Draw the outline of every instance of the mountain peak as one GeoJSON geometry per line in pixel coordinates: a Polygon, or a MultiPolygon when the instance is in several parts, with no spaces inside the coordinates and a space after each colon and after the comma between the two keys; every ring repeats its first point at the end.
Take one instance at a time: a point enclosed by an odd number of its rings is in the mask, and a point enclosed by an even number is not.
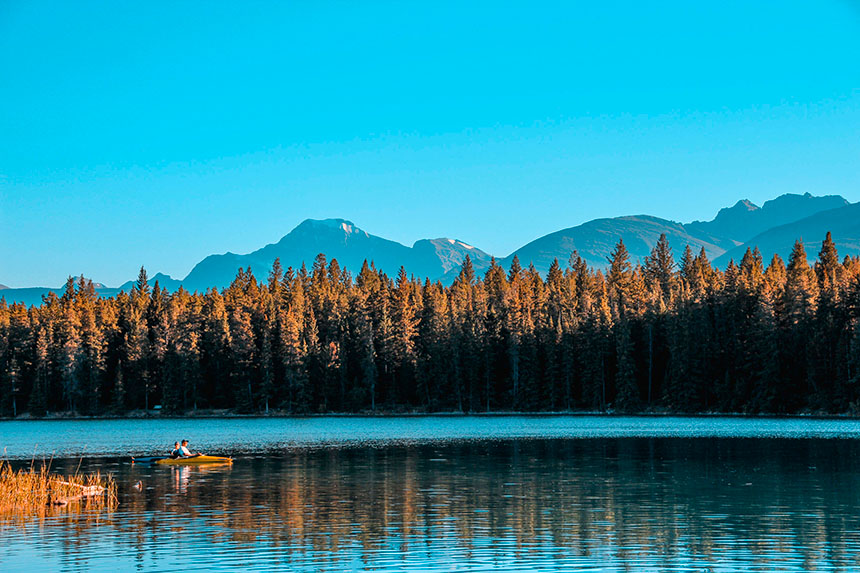
{"type": "Polygon", "coordinates": [[[437,246],[456,247],[462,248],[468,250],[474,250],[475,247],[464,242],[460,240],[443,237],[442,238],[428,239],[429,242],[437,246]]]}
{"type": "Polygon", "coordinates": [[[835,195],[815,196],[808,192],[801,195],[788,193],[781,195],[764,203],[762,209],[773,211],[789,211],[797,209],[807,209],[824,210],[841,207],[850,204],[843,196],[835,195]]]}
{"type": "Polygon", "coordinates": [[[330,218],[326,219],[305,219],[291,231],[281,239],[280,244],[284,243],[290,237],[309,237],[313,236],[318,237],[323,236],[334,237],[338,237],[338,240],[350,240],[350,237],[354,238],[363,237],[368,238],[371,236],[365,231],[358,227],[350,220],[339,218],[330,218]]]}
{"type": "Polygon", "coordinates": [[[425,256],[430,260],[437,261],[446,275],[453,272],[457,272],[468,254],[476,268],[483,268],[489,265],[490,255],[475,247],[460,240],[443,237],[432,239],[422,239],[415,242],[412,248],[415,253],[425,256]]]}
{"type": "Polygon", "coordinates": [[[717,222],[737,219],[739,217],[744,219],[751,214],[759,211],[762,209],[748,199],[742,199],[737,202],[731,207],[725,207],[719,210],[716,216],[712,222],[717,222]]]}
{"type": "MultiPolygon", "coordinates": [[[[81,275],[76,275],[71,277],[74,281],[76,285],[79,283],[82,278],[86,281],[90,281],[90,279],[81,275]]],[[[93,287],[96,289],[104,289],[109,288],[104,284],[96,281],[92,281],[93,287]]]]}
{"type": "Polygon", "coordinates": [[[737,202],[734,206],[721,209],[712,221],[695,221],[685,226],[693,230],[707,233],[715,237],[725,237],[733,240],[738,244],[743,243],[760,233],[771,228],[800,220],[819,212],[842,207],[849,204],[843,197],[834,195],[826,196],[815,196],[808,192],[804,194],[784,194],[766,202],[760,207],[746,199],[737,202]]]}
{"type": "Polygon", "coordinates": [[[730,209],[740,211],[756,211],[761,208],[755,204],[748,199],[744,199],[739,201],[730,209]]]}
{"type": "Polygon", "coordinates": [[[329,218],[325,219],[306,219],[299,224],[294,230],[303,229],[317,229],[324,228],[341,230],[347,233],[362,232],[352,221],[340,218],[329,218]]]}

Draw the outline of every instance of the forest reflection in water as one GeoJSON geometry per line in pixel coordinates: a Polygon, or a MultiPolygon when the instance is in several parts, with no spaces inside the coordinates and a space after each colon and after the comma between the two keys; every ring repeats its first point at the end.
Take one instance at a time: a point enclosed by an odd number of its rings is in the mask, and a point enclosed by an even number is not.
{"type": "Polygon", "coordinates": [[[394,570],[511,569],[530,571],[581,568],[604,570],[750,571],[835,569],[856,570],[860,565],[860,491],[857,474],[859,447],[851,440],[615,438],[611,439],[484,441],[407,446],[298,449],[274,455],[239,457],[233,465],[190,467],[139,466],[112,459],[85,459],[82,468],[114,471],[120,484],[120,509],[98,517],[62,513],[36,522],[0,524],[0,569],[119,570],[132,567],[144,570],[184,568],[331,571],[350,569],[394,570]]]}

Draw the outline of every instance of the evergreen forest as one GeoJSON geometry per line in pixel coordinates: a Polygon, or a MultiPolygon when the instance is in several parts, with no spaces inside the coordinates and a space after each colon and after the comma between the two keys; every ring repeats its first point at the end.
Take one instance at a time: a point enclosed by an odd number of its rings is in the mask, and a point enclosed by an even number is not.
{"type": "Polygon", "coordinates": [[[193,293],[150,287],[144,268],[131,292],[100,299],[89,280],[70,278],[61,296],[50,293],[38,307],[0,302],[0,416],[113,415],[157,409],[166,414],[219,410],[240,413],[571,411],[619,412],[860,413],[860,256],[840,260],[829,232],[811,266],[802,241],[796,242],[786,264],[777,254],[766,265],[756,248],[722,271],[688,247],[676,260],[664,235],[641,264],[634,264],[622,240],[617,243],[604,270],[591,269],[575,251],[565,263],[554,262],[545,277],[515,260],[507,270],[493,262],[484,275],[477,277],[468,256],[450,287],[411,277],[403,267],[393,279],[367,262],[355,277],[320,253],[310,269],[283,269],[277,259],[267,277],[256,278],[251,269],[240,269],[229,288],[193,293]]]}

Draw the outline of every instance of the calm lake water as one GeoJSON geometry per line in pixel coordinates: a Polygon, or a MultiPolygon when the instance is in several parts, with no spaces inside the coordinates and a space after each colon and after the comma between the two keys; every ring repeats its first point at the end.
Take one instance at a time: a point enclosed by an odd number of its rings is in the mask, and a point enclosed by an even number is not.
{"type": "Polygon", "coordinates": [[[56,511],[43,519],[0,517],[0,571],[170,571],[174,570],[395,571],[857,571],[860,559],[860,423],[847,420],[806,420],[693,418],[537,417],[345,418],[40,422],[0,422],[0,445],[17,466],[34,455],[55,454],[54,468],[62,472],[101,470],[114,474],[120,486],[120,507],[110,513],[56,511]],[[131,465],[121,454],[158,452],[182,436],[209,453],[237,455],[232,466],[171,467],[131,465]]]}

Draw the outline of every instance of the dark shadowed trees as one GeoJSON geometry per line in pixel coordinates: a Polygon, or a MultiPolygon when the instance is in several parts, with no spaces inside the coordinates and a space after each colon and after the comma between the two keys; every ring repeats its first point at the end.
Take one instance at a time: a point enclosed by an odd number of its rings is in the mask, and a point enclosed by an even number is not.
{"type": "Polygon", "coordinates": [[[170,293],[150,284],[144,268],[130,292],[100,299],[90,280],[70,278],[61,296],[50,293],[38,307],[0,302],[0,411],[4,415],[68,412],[103,414],[162,407],[169,415],[200,408],[245,412],[480,411],[585,410],[631,412],[646,409],[686,412],[860,412],[860,257],[839,257],[829,233],[811,267],[803,243],[797,240],[787,263],[775,255],[766,266],[758,249],[750,249],[723,271],[712,266],[704,251],[685,248],[677,264],[664,235],[639,266],[620,239],[609,258],[606,272],[589,268],[575,251],[564,266],[555,260],[545,277],[515,258],[506,270],[494,260],[481,278],[467,256],[451,286],[417,280],[402,268],[393,280],[368,261],[355,277],[321,254],[310,269],[283,269],[276,260],[265,282],[258,281],[250,269],[239,269],[233,283],[222,291],[170,293]]]}

